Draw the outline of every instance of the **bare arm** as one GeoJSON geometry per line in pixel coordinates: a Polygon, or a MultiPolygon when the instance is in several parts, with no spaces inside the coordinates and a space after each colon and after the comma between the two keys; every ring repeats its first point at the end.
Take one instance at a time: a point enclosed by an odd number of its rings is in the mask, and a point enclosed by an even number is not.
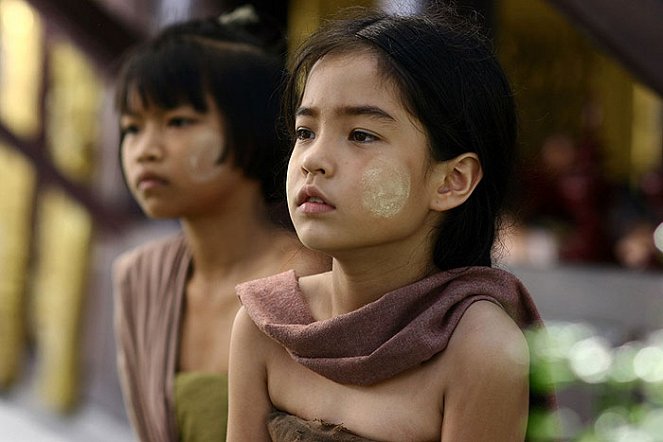
{"type": "Polygon", "coordinates": [[[230,348],[229,371],[229,408],[227,442],[260,441],[271,441],[267,430],[267,418],[272,406],[268,393],[266,363],[266,359],[269,352],[269,339],[259,331],[242,306],[234,321],[230,348]]]}
{"type": "Polygon", "coordinates": [[[448,350],[454,352],[454,364],[449,385],[444,397],[441,439],[445,441],[524,441],[528,414],[529,382],[529,354],[526,341],[521,331],[499,307],[487,302],[477,302],[468,309],[452,338],[448,350]]]}

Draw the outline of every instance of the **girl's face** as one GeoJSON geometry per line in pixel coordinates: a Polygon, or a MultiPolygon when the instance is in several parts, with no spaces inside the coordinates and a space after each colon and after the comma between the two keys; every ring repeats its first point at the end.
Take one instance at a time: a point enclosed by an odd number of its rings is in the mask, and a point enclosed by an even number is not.
{"type": "Polygon", "coordinates": [[[422,240],[422,235],[428,234],[437,215],[430,210],[427,195],[434,190],[429,174],[430,163],[427,138],[419,122],[406,111],[393,84],[379,74],[376,56],[369,53],[360,52],[352,54],[330,54],[319,60],[312,68],[306,82],[301,104],[296,113],[296,140],[288,167],[287,190],[289,211],[301,241],[309,247],[335,255],[334,251],[359,249],[384,244],[396,244],[422,240]]]}
{"type": "Polygon", "coordinates": [[[121,146],[122,152],[122,165],[128,185],[134,197],[148,216],[159,218],[176,218],[193,216],[218,205],[221,198],[231,189],[233,181],[243,174],[231,166],[231,161],[217,162],[224,150],[224,135],[221,116],[213,102],[208,99],[208,112],[201,113],[189,105],[182,105],[172,109],[164,109],[152,106],[146,108],[139,99],[134,99],[131,111],[122,115],[120,121],[123,138],[121,146]]]}

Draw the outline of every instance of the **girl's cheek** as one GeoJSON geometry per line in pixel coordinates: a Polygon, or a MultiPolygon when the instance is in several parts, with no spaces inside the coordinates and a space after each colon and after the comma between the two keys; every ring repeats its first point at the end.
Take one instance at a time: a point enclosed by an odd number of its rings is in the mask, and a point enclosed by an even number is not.
{"type": "Polygon", "coordinates": [[[401,166],[390,164],[384,161],[376,161],[363,172],[361,180],[361,201],[364,208],[374,215],[381,218],[389,218],[398,214],[405,206],[408,200],[410,193],[410,176],[408,171],[401,166]]]}
{"type": "Polygon", "coordinates": [[[123,143],[120,147],[120,154],[121,166],[125,182],[130,189],[133,189],[134,184],[131,179],[132,175],[131,163],[127,157],[126,148],[123,143]]]}
{"type": "Polygon", "coordinates": [[[294,203],[294,200],[299,189],[297,186],[297,174],[301,174],[301,169],[299,165],[299,157],[296,150],[293,149],[288,162],[286,177],[286,194],[288,206],[294,203]]]}
{"type": "Polygon", "coordinates": [[[218,163],[219,158],[222,156],[224,149],[224,140],[218,133],[210,131],[197,134],[191,141],[187,155],[185,158],[185,168],[191,180],[195,182],[202,182],[210,180],[216,177],[221,173],[222,169],[218,163]]]}

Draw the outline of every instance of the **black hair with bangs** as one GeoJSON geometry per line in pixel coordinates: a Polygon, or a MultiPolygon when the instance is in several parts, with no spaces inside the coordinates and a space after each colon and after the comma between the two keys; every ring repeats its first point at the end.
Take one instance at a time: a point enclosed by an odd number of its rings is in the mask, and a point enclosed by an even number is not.
{"type": "Polygon", "coordinates": [[[130,51],[123,60],[116,83],[115,106],[119,114],[131,114],[135,96],[139,99],[138,105],[146,107],[155,106],[167,110],[182,105],[190,105],[200,113],[208,110],[208,97],[215,103],[221,115],[227,147],[218,162],[224,162],[228,156],[249,177],[261,182],[265,201],[283,200],[283,189],[286,149],[278,135],[277,124],[284,73],[282,58],[282,39],[275,37],[276,31],[269,35],[270,40],[248,31],[246,26],[223,22],[215,17],[178,23],[165,28],[155,37],[130,51]]]}

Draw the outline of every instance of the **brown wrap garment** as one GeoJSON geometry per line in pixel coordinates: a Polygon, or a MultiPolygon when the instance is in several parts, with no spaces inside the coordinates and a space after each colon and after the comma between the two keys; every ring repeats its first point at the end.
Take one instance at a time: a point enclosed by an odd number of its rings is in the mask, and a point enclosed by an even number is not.
{"type": "Polygon", "coordinates": [[[179,442],[174,405],[174,383],[176,370],[180,327],[186,281],[191,261],[191,256],[182,235],[162,239],[125,253],[114,263],[115,335],[117,344],[118,368],[126,409],[135,432],[142,442],[179,442]]]}

